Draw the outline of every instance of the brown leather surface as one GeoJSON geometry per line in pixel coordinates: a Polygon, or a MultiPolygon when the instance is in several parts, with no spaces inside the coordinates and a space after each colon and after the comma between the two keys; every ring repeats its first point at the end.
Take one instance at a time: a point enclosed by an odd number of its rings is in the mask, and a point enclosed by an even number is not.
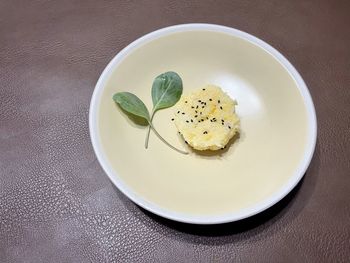
{"type": "Polygon", "coordinates": [[[81,0],[41,1],[0,0],[0,262],[349,262],[350,256],[350,33],[350,1],[301,0],[295,1],[260,0],[246,1],[103,1],[81,0]],[[111,58],[127,44],[146,33],[170,25],[189,22],[204,22],[222,24],[243,30],[265,40],[284,54],[300,72],[307,84],[314,99],[318,118],[318,144],[310,167],[303,181],[288,197],[268,211],[250,219],[235,223],[209,227],[186,225],[164,220],[140,209],[118,191],[103,172],[95,158],[89,138],[88,123],[89,102],[98,77],[111,58]]]}

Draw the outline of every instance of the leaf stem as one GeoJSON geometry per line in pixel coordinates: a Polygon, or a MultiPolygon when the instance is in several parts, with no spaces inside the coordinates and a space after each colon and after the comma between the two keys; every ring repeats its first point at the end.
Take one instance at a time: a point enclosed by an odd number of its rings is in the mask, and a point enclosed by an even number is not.
{"type": "Polygon", "coordinates": [[[164,139],[157,131],[154,127],[152,123],[151,122],[150,120],[149,122],[149,126],[160,140],[163,142],[168,146],[174,150],[180,153],[184,154],[188,154],[188,152],[181,150],[173,146],[164,139]]]}
{"type": "MultiPolygon", "coordinates": [[[[151,128],[151,124],[148,128],[145,140],[145,147],[147,150],[148,146],[150,133],[151,128]]],[[[155,113],[155,111],[153,108],[151,115],[149,123],[152,123],[153,118],[155,113]]]]}

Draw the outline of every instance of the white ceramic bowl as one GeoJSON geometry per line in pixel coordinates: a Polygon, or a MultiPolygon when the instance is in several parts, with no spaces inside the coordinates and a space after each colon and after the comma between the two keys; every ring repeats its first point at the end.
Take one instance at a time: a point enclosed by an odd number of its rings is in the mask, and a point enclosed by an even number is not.
{"type": "MultiPolygon", "coordinates": [[[[302,178],[311,160],[315,146],[317,129],[314,106],[306,85],[294,67],[275,49],[263,41],[251,35],[235,29],[217,25],[203,24],[186,24],[164,28],[143,36],[129,45],[116,55],[104,70],[97,83],[91,100],[89,121],[91,140],[98,160],[106,173],[117,188],[138,205],[160,216],[182,222],[200,224],[212,224],[230,222],[250,217],[272,206],[288,194],[302,178]],[[238,101],[237,113],[241,119],[241,136],[227,151],[212,155],[200,155],[192,152],[188,155],[182,155],[168,148],[153,135],[150,140],[149,149],[145,150],[143,143],[147,128],[135,124],[122,113],[112,100],[113,93],[120,91],[127,91],[135,93],[151,108],[151,99],[150,90],[154,78],[159,74],[170,70],[179,73],[183,80],[185,93],[208,84],[220,85],[227,93],[238,101]]],[[[178,148],[187,147],[178,136],[175,126],[170,121],[172,108],[157,112],[153,123],[165,138],[178,148]]]]}

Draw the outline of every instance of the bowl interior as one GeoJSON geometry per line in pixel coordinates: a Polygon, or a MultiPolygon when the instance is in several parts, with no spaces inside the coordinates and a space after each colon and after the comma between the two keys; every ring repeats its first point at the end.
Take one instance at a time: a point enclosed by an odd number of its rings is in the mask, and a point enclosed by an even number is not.
{"type": "MultiPolygon", "coordinates": [[[[172,218],[171,214],[183,216],[183,221],[191,217],[208,219],[228,215],[236,215],[267,200],[290,182],[291,178],[299,175],[295,172],[304,159],[310,126],[308,121],[306,106],[296,82],[284,66],[270,53],[253,43],[240,37],[220,32],[201,30],[174,32],[146,40],[129,49],[118,62],[111,65],[100,83],[101,87],[100,93],[96,102],[97,128],[100,159],[104,159],[109,167],[107,173],[120,189],[139,204],[152,206],[153,212],[172,218]],[[146,134],[146,127],[133,123],[114,103],[111,98],[116,91],[128,91],[134,93],[142,99],[150,110],[152,105],[150,90],[153,80],[157,75],[167,71],[175,71],[182,77],[184,85],[184,93],[208,84],[220,85],[230,96],[238,101],[237,112],[241,120],[241,135],[228,149],[217,154],[206,154],[200,155],[192,152],[188,155],[182,155],[170,149],[151,133],[149,149],[144,149],[144,141],[146,134]]],[[[171,121],[173,112],[171,108],[157,112],[154,119],[154,125],[167,140],[179,148],[188,148],[178,136],[175,126],[171,121]]]]}

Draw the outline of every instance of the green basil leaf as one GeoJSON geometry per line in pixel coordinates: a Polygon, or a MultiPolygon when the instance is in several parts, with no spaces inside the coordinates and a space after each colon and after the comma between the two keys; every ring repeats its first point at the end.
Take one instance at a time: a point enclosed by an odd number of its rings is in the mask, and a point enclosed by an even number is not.
{"type": "Polygon", "coordinates": [[[172,106],[176,104],[182,95],[183,87],[182,81],[180,77],[177,73],[173,72],[166,72],[156,77],[153,83],[152,88],[152,98],[154,109],[153,107],[153,112],[158,111],[156,110],[167,108],[172,106]]]}
{"type": "Polygon", "coordinates": [[[131,93],[127,92],[119,92],[115,94],[114,93],[113,99],[122,109],[132,114],[143,118],[150,122],[150,115],[144,103],[135,95],[131,93]]]}

